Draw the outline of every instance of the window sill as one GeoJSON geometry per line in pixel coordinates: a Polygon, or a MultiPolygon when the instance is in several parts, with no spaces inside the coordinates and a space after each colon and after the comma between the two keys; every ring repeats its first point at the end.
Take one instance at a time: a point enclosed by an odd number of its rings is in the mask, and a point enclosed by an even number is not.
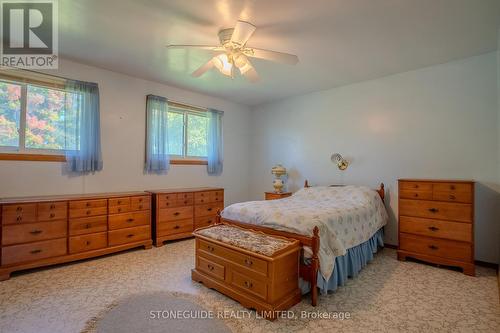
{"type": "Polygon", "coordinates": [[[63,155],[38,154],[32,154],[12,153],[0,153],[0,160],[23,161],[34,161],[57,162],[66,162],[66,157],[63,155]]]}
{"type": "Polygon", "coordinates": [[[172,159],[171,161],[170,159],[170,164],[175,165],[206,165],[209,163],[205,160],[198,160],[180,159],[172,159]]]}

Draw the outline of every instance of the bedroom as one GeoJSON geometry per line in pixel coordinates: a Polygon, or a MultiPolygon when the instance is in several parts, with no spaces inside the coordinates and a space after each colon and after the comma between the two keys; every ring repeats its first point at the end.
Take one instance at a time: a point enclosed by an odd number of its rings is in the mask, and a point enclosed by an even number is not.
{"type": "MultiPolygon", "coordinates": [[[[38,69],[26,65],[0,71],[0,202],[2,214],[0,280],[0,332],[94,332],[153,330],[174,331],[180,327],[218,331],[299,331],[314,330],[367,331],[499,331],[500,323],[498,264],[500,260],[500,2],[491,0],[393,1],[259,1],[56,1],[50,2],[53,19],[52,51],[59,61],[38,69]],[[290,213],[287,205],[299,203],[305,207],[311,202],[337,209],[351,191],[368,196],[371,202],[384,207],[383,247],[372,243],[373,257],[361,260],[364,268],[335,283],[335,288],[315,288],[317,305],[312,307],[313,293],[305,281],[315,270],[317,280],[341,269],[324,267],[367,240],[322,249],[340,253],[327,255],[319,250],[318,269],[311,269],[312,258],[301,258],[290,276],[301,275],[301,280],[291,278],[296,304],[281,308],[274,321],[268,320],[231,292],[243,288],[212,290],[214,281],[193,281],[192,271],[199,262],[192,232],[201,226],[215,223],[219,209],[259,200],[249,219],[258,224],[267,206],[292,219],[301,214],[290,213]],[[298,61],[247,57],[260,79],[234,65],[229,77],[216,64],[197,78],[191,74],[214,57],[225,53],[218,32],[238,26],[252,32],[247,46],[295,55],[298,61]],[[55,117],[71,105],[97,117],[84,138],[83,130],[69,139],[66,120],[55,117]],[[79,163],[81,150],[64,149],[76,137],[94,144],[92,163],[79,163]],[[168,109],[168,129],[153,127],[158,104],[168,109]],[[140,223],[141,240],[134,243],[127,241],[126,223],[140,223]],[[96,103],[78,103],[66,97],[77,87],[96,103]],[[162,311],[187,309],[195,311],[191,318],[171,318],[162,311]],[[52,105],[56,95],[64,99],[48,109],[36,107],[50,94],[52,105]],[[161,209],[173,209],[171,219],[185,223],[162,223],[161,209]],[[208,49],[166,48],[170,44],[214,46],[208,49]],[[57,243],[57,252],[47,255],[39,245],[57,243]],[[430,204],[417,212],[413,206],[400,207],[413,196],[410,202],[430,204]],[[163,133],[168,145],[150,144],[163,133]],[[422,246],[420,256],[404,248],[422,246]],[[202,145],[189,144],[189,137],[201,138],[202,145]],[[210,116],[222,118],[220,132],[210,116]],[[198,217],[197,206],[213,210],[198,217]],[[415,239],[436,240],[437,244],[415,243],[415,239]],[[378,189],[384,184],[383,196],[366,189],[378,189]],[[324,194],[324,201],[303,197],[324,194]],[[425,226],[425,230],[403,231],[418,225],[425,226]],[[216,313],[215,318],[195,318],[207,313],[216,313]],[[443,245],[447,253],[434,256],[425,253],[440,252],[443,245]],[[273,191],[283,182],[282,195],[273,191]],[[467,208],[458,213],[452,207],[467,208]]],[[[320,227],[319,247],[330,243],[336,230],[328,222],[317,221],[299,242],[305,257],[314,249],[312,227],[320,227]]],[[[13,25],[2,20],[2,65],[9,48],[13,25]]],[[[27,59],[14,46],[7,59],[27,59]]],[[[48,44],[33,22],[28,29],[48,44]]],[[[220,261],[210,264],[214,272],[227,267],[220,261]]],[[[264,254],[254,253],[253,257],[273,265],[264,254]]],[[[0,2],[4,15],[12,3],[6,0],[0,2]]],[[[232,244],[221,256],[240,251],[232,244]]],[[[378,227],[367,235],[374,243],[378,227]]]]}

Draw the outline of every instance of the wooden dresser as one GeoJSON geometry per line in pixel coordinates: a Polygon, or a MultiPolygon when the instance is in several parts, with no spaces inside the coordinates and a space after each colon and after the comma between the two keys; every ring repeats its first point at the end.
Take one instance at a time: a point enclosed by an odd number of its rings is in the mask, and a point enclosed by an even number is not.
{"type": "MultiPolygon", "coordinates": [[[[245,307],[257,310],[260,316],[270,319],[275,319],[279,311],[284,311],[301,301],[301,294],[298,284],[299,272],[300,242],[292,239],[287,239],[277,236],[271,236],[245,229],[244,233],[253,233],[256,239],[261,236],[271,238],[287,240],[287,244],[280,249],[271,254],[265,255],[257,252],[253,249],[247,249],[201,234],[206,228],[195,231],[196,243],[196,265],[192,272],[192,279],[218,291],[238,301],[245,307]]],[[[221,238],[226,240],[230,238],[250,240],[253,236],[235,234],[221,238]]],[[[264,243],[257,240],[255,246],[260,248],[265,247],[264,243]]],[[[213,229],[224,225],[218,224],[213,229]]]]}
{"type": "Polygon", "coordinates": [[[154,212],[153,231],[153,239],[155,242],[155,246],[162,246],[165,241],[192,237],[192,232],[198,228],[208,226],[215,223],[217,212],[224,208],[224,188],[216,188],[204,187],[202,188],[191,188],[147,191],[153,194],[153,208],[154,212]]]}
{"type": "Polygon", "coordinates": [[[474,256],[474,181],[429,180],[399,179],[399,237],[398,260],[404,260],[409,257],[438,264],[461,267],[466,275],[475,275],[474,256]]]}
{"type": "Polygon", "coordinates": [[[1,244],[0,279],[4,280],[9,278],[11,272],[26,269],[56,264],[94,257],[136,247],[150,248],[152,244],[151,235],[151,195],[145,192],[127,192],[125,193],[116,193],[15,198],[0,200],[1,223],[1,244]]]}

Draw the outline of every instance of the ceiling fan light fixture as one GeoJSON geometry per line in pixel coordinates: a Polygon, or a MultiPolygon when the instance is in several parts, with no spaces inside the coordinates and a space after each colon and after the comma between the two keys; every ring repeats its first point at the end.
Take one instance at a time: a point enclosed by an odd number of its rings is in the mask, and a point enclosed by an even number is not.
{"type": "Polygon", "coordinates": [[[232,64],[229,60],[227,54],[223,53],[213,58],[213,62],[215,66],[223,75],[230,76],[232,75],[232,64]]]}

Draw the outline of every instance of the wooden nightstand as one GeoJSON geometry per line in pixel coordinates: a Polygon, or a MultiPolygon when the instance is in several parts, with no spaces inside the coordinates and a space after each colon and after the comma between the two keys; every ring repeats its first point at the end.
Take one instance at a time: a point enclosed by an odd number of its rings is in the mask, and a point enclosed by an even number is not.
{"type": "Polygon", "coordinates": [[[284,192],[280,193],[272,192],[265,192],[265,200],[271,200],[282,199],[288,197],[292,195],[292,192],[284,192]]]}

